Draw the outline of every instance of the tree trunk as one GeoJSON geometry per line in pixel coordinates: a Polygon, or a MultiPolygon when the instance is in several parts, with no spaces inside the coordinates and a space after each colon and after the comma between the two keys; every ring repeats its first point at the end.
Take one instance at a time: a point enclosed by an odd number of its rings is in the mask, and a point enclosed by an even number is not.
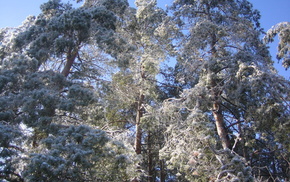
{"type": "Polygon", "coordinates": [[[147,148],[148,162],[147,160],[148,164],[148,182],[154,182],[154,180],[153,175],[154,177],[153,168],[153,160],[151,144],[151,134],[152,133],[148,132],[147,143],[147,148]]]}
{"type": "Polygon", "coordinates": [[[239,139],[242,146],[242,152],[241,150],[242,154],[241,155],[247,160],[245,161],[249,161],[250,159],[250,158],[248,151],[248,147],[245,145],[246,141],[245,143],[244,133],[242,129],[242,127],[240,123],[238,125],[239,135],[240,139],[239,139]]]}
{"type": "MultiPolygon", "coordinates": [[[[215,121],[216,126],[218,135],[219,135],[222,145],[223,149],[231,148],[230,147],[230,142],[228,138],[227,132],[225,126],[222,112],[221,107],[221,103],[219,100],[222,93],[222,91],[217,87],[219,87],[218,83],[220,82],[214,78],[212,78],[211,85],[211,87],[212,93],[214,97],[213,110],[213,114],[215,121]]],[[[211,49],[213,58],[217,58],[218,57],[217,52],[217,50],[215,46],[217,41],[216,35],[213,35],[212,38],[211,49]]],[[[217,75],[219,71],[216,70],[216,68],[211,68],[214,69],[209,72],[213,72],[217,75]]],[[[210,8],[208,5],[208,13],[210,8]]],[[[209,20],[211,20],[211,17],[209,17],[209,20]]]]}
{"type": "Polygon", "coordinates": [[[166,177],[166,173],[165,168],[164,160],[160,160],[160,182],[165,182],[166,177]]]}
{"type": "Polygon", "coordinates": [[[222,105],[217,101],[215,101],[213,105],[213,113],[217,130],[217,132],[221,140],[221,142],[224,150],[225,149],[230,148],[230,143],[228,138],[226,129],[224,125],[224,121],[223,116],[220,105],[222,105]]]}
{"type": "Polygon", "coordinates": [[[66,77],[69,75],[71,68],[74,62],[76,57],[77,57],[78,53],[78,51],[76,50],[70,50],[67,55],[66,62],[66,63],[61,73],[62,74],[66,77]]]}
{"type": "Polygon", "coordinates": [[[137,107],[136,124],[136,131],[135,144],[135,148],[136,154],[141,154],[142,149],[141,148],[142,132],[141,126],[140,125],[141,119],[143,115],[143,110],[142,105],[144,101],[144,96],[142,93],[139,98],[138,104],[137,107]]]}
{"type": "Polygon", "coordinates": [[[142,134],[142,130],[139,124],[136,124],[136,130],[135,145],[135,150],[136,154],[141,154],[142,149],[141,148],[141,142],[142,134]]]}

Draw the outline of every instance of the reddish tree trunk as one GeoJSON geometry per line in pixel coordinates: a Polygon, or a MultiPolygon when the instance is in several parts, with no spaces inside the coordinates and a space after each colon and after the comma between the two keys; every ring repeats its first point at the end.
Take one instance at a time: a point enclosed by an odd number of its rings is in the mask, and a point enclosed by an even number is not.
{"type": "Polygon", "coordinates": [[[61,73],[62,74],[66,77],[69,75],[71,68],[78,54],[78,51],[76,50],[72,51],[69,51],[69,53],[67,55],[66,63],[61,73]]]}
{"type": "MultiPolygon", "coordinates": [[[[214,97],[213,110],[213,114],[215,121],[216,126],[218,135],[219,135],[222,145],[223,149],[231,148],[230,147],[230,142],[228,138],[227,131],[225,127],[224,119],[223,118],[223,114],[221,108],[221,102],[219,101],[220,95],[221,97],[222,92],[218,87],[218,81],[213,78],[212,77],[211,88],[214,97]]],[[[217,55],[217,51],[215,45],[217,41],[217,39],[215,35],[213,35],[212,40],[211,47],[212,53],[212,57],[214,58],[218,57],[217,55]]],[[[214,71],[216,75],[218,72],[218,71],[214,71]]],[[[208,8],[209,10],[209,5],[208,8]]]]}
{"type": "Polygon", "coordinates": [[[213,115],[214,117],[217,130],[217,132],[221,140],[221,142],[224,150],[230,147],[230,143],[228,138],[226,129],[224,123],[223,115],[221,110],[220,103],[217,102],[219,101],[215,101],[213,105],[213,115]]]}
{"type": "Polygon", "coordinates": [[[141,154],[142,149],[141,148],[141,142],[142,134],[142,130],[139,124],[136,124],[136,133],[135,144],[135,148],[136,154],[141,154]]]}

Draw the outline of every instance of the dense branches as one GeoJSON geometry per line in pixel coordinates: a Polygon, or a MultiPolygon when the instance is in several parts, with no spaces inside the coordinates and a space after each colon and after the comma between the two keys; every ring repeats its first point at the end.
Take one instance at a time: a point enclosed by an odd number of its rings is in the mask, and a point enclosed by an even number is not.
{"type": "MultiPolygon", "coordinates": [[[[1,29],[0,34],[0,97],[0,179],[6,181],[159,181],[289,181],[289,165],[290,97],[289,93],[290,83],[277,74],[266,46],[260,39],[259,14],[247,0],[177,0],[165,11],[157,6],[157,1],[135,0],[136,8],[130,7],[126,0],[85,0],[79,7],[56,0],[50,0],[41,6],[41,13],[36,17],[29,16],[20,27],[1,29]]],[[[283,60],[283,65],[288,69],[289,43],[289,23],[280,23],[272,28],[263,40],[270,43],[277,34],[280,39],[278,58],[283,60]]]]}

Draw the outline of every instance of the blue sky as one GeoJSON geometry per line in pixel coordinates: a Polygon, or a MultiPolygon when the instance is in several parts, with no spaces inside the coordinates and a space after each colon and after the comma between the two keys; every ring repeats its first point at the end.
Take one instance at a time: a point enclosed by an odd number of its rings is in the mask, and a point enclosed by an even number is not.
{"type": "MultiPolygon", "coordinates": [[[[36,15],[40,13],[39,5],[43,3],[48,1],[46,0],[1,0],[0,5],[0,28],[9,27],[15,27],[21,25],[21,22],[29,15],[36,15]]],[[[290,22],[290,0],[249,0],[254,6],[254,8],[260,11],[262,16],[260,21],[261,23],[261,27],[268,31],[271,27],[279,22],[286,21],[290,22]]],[[[275,66],[281,75],[285,76],[286,78],[290,78],[290,70],[286,71],[281,65],[277,63],[276,57],[277,45],[277,41],[270,45],[270,51],[272,55],[275,62],[275,66]]],[[[165,7],[165,4],[171,5],[172,0],[158,0],[161,7],[165,7]]],[[[132,5],[134,0],[129,0],[132,5]]]]}

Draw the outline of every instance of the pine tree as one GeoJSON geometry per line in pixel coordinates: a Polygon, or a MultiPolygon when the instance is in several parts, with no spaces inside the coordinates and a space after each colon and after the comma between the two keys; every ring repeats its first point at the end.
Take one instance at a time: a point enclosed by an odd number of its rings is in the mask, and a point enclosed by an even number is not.
{"type": "MultiPolygon", "coordinates": [[[[91,112],[100,100],[90,87],[99,88],[97,78],[102,79],[106,73],[92,76],[93,73],[98,73],[98,64],[105,64],[93,57],[99,54],[91,54],[90,51],[97,50],[100,55],[105,52],[113,57],[117,56],[121,45],[116,32],[116,25],[119,20],[115,7],[103,1],[98,1],[95,7],[86,7],[86,3],[78,8],[74,8],[69,4],[64,4],[57,0],[51,0],[41,6],[42,13],[36,17],[29,17],[25,23],[19,29],[2,31],[3,44],[1,44],[1,104],[1,132],[10,132],[1,136],[1,157],[4,162],[1,161],[1,179],[11,181],[68,181],[103,180],[128,180],[134,176],[135,162],[135,153],[123,144],[111,139],[106,133],[89,127],[96,127],[98,117],[87,116],[96,112],[91,112]],[[87,85],[86,80],[95,79],[93,85],[87,85]]],[[[118,12],[122,11],[128,4],[122,1],[112,1],[119,5],[118,12]]],[[[95,92],[101,94],[101,89],[95,92]]]]}
{"type": "Polygon", "coordinates": [[[107,118],[109,122],[122,127],[126,131],[130,128],[134,127],[134,142],[131,140],[137,154],[143,157],[143,161],[137,169],[144,171],[143,178],[148,178],[148,181],[153,181],[157,178],[155,176],[157,166],[159,166],[158,152],[159,148],[159,135],[158,131],[159,127],[153,111],[159,107],[160,91],[157,82],[156,77],[159,71],[159,66],[166,58],[169,44],[171,44],[170,39],[164,38],[167,36],[162,29],[163,24],[166,19],[166,15],[165,11],[157,7],[157,1],[144,1],[139,0],[135,2],[137,9],[128,9],[127,16],[128,19],[125,25],[121,28],[120,33],[134,48],[130,54],[129,62],[125,65],[119,65],[119,71],[113,75],[112,86],[112,93],[108,99],[111,102],[107,109],[107,118]]]}
{"type": "MultiPolygon", "coordinates": [[[[268,51],[259,38],[261,31],[259,27],[259,12],[252,9],[252,5],[247,1],[237,1],[233,0],[217,1],[207,0],[203,1],[174,1],[171,8],[174,20],[184,34],[180,41],[179,53],[177,63],[178,74],[176,80],[183,81],[183,91],[178,98],[168,99],[164,104],[163,111],[168,114],[163,116],[164,120],[168,122],[166,146],[161,150],[171,169],[178,169],[177,177],[181,181],[183,176],[190,181],[199,180],[235,181],[233,180],[250,181],[261,174],[261,168],[274,168],[269,160],[262,163],[248,163],[255,160],[254,153],[255,149],[264,151],[259,144],[263,139],[262,135],[269,135],[281,126],[286,124],[289,117],[289,109],[287,109],[289,94],[283,87],[288,88],[289,83],[277,75],[273,67],[268,51]],[[251,171],[251,167],[256,170],[251,171]]],[[[272,176],[279,177],[278,173],[270,170],[263,174],[265,178],[272,176]]],[[[272,145],[278,147],[281,143],[275,143],[272,138],[272,145]]],[[[279,139],[279,136],[274,134],[270,136],[279,139]]],[[[286,149],[288,145],[284,145],[282,150],[286,149]]]]}
{"type": "MultiPolygon", "coordinates": [[[[41,6],[41,13],[36,17],[30,16],[17,28],[0,29],[0,104],[0,179],[6,181],[189,181],[289,181],[289,154],[290,83],[276,73],[266,45],[260,40],[262,30],[259,26],[259,12],[246,0],[175,0],[167,10],[159,8],[156,0],[135,0],[136,8],[130,7],[126,0],[76,0],[77,3],[84,2],[79,7],[56,0],[50,0],[41,6]]],[[[264,39],[265,43],[272,41],[274,36],[279,35],[280,39],[278,58],[283,60],[283,65],[287,68],[289,27],[287,23],[280,23],[270,30],[264,39]]]]}

